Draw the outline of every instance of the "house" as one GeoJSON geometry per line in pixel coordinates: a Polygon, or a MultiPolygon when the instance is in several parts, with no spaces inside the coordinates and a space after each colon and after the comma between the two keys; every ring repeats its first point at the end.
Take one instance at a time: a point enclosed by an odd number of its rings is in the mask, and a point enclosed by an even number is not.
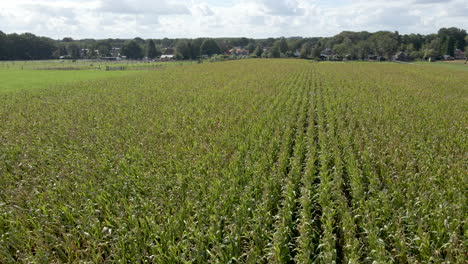
{"type": "Polygon", "coordinates": [[[391,58],[395,61],[403,61],[403,62],[407,61],[411,61],[411,58],[407,53],[403,52],[399,51],[401,52],[398,52],[391,58]]]}
{"type": "Polygon", "coordinates": [[[449,55],[443,55],[442,58],[444,60],[455,60],[455,58],[449,55]]]}
{"type": "Polygon", "coordinates": [[[456,49],[454,53],[454,58],[457,60],[464,60],[466,56],[465,57],[465,52],[459,49],[456,49]]]}
{"type": "Polygon", "coordinates": [[[88,49],[81,49],[80,52],[80,57],[83,58],[88,57],[90,54],[90,50],[88,49]]]}
{"type": "Polygon", "coordinates": [[[229,53],[230,55],[241,56],[248,56],[249,54],[249,50],[240,48],[239,47],[235,47],[231,49],[230,48],[229,53]]]}
{"type": "Polygon", "coordinates": [[[112,48],[110,54],[111,52],[112,57],[119,57],[120,55],[120,50],[122,49],[114,47],[112,48]]]}
{"type": "Polygon", "coordinates": [[[322,51],[320,55],[320,59],[323,60],[335,60],[336,58],[335,53],[332,49],[328,48],[327,48],[323,50],[322,51]]]}
{"type": "Polygon", "coordinates": [[[121,61],[121,58],[119,57],[102,57],[101,60],[108,61],[121,61]]]}
{"type": "Polygon", "coordinates": [[[173,60],[175,59],[175,55],[171,55],[173,54],[169,55],[161,55],[160,60],[163,61],[168,61],[173,60]]]}
{"type": "Polygon", "coordinates": [[[381,56],[375,55],[368,55],[368,60],[371,61],[385,61],[385,58],[381,56]]]}
{"type": "Polygon", "coordinates": [[[300,51],[301,50],[297,49],[296,50],[293,54],[294,57],[300,57],[301,53],[300,55],[300,51]]]}
{"type": "Polygon", "coordinates": [[[320,59],[323,60],[333,60],[333,58],[335,55],[335,51],[331,50],[333,49],[327,48],[323,50],[322,51],[320,54],[320,59]]]}

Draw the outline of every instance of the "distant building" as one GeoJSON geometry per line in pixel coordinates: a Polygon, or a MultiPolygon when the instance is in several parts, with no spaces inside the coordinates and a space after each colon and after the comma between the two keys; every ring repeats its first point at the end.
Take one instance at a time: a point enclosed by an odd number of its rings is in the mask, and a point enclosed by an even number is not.
{"type": "Polygon", "coordinates": [[[173,60],[175,59],[175,55],[171,55],[173,54],[169,55],[161,55],[160,60],[163,61],[168,61],[173,60]]]}
{"type": "Polygon", "coordinates": [[[229,53],[230,55],[239,56],[247,56],[249,55],[249,51],[248,49],[244,49],[239,47],[235,47],[231,49],[230,48],[229,53]]]}
{"type": "Polygon", "coordinates": [[[320,59],[323,60],[334,60],[336,59],[336,55],[335,51],[329,48],[323,49],[320,55],[320,59]]]}
{"type": "Polygon", "coordinates": [[[443,55],[442,58],[444,60],[454,60],[456,59],[452,56],[448,55],[443,55]]]}
{"type": "Polygon", "coordinates": [[[385,61],[385,58],[381,56],[375,55],[368,55],[368,60],[371,61],[385,61]]]}
{"type": "Polygon", "coordinates": [[[89,56],[90,54],[90,50],[88,49],[81,49],[80,52],[80,56],[81,58],[85,58],[89,56]]]}
{"type": "Polygon", "coordinates": [[[395,61],[401,61],[405,62],[407,61],[411,61],[411,58],[407,53],[403,52],[399,51],[401,52],[398,52],[391,58],[395,61]]]}
{"type": "Polygon", "coordinates": [[[112,48],[110,54],[111,52],[112,57],[119,57],[120,55],[120,53],[121,49],[119,48],[114,47],[112,48]]]}
{"type": "Polygon", "coordinates": [[[465,57],[465,52],[459,49],[456,49],[454,53],[454,58],[457,60],[464,60],[466,56],[465,57]]]}
{"type": "Polygon", "coordinates": [[[102,57],[101,59],[105,61],[121,61],[121,58],[119,57],[102,57]]]}

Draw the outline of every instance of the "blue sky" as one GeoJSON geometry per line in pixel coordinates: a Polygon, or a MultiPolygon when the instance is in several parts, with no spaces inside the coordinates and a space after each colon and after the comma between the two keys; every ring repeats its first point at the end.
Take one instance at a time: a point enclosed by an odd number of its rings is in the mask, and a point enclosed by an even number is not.
{"type": "Polygon", "coordinates": [[[61,38],[68,36],[75,38],[132,38],[138,36],[145,38],[218,37],[240,36],[261,38],[285,36],[331,36],[345,30],[360,31],[397,30],[403,33],[435,33],[439,28],[453,26],[468,29],[468,0],[377,0],[371,1],[359,0],[242,0],[97,0],[0,0],[0,30],[7,33],[18,32],[29,32],[54,38],[61,38]]]}

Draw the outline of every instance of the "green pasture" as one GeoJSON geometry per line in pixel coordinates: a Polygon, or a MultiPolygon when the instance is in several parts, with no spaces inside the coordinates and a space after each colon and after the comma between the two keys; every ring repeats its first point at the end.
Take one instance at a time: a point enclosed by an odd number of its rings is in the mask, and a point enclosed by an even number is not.
{"type": "Polygon", "coordinates": [[[0,93],[4,92],[8,92],[30,90],[36,90],[42,88],[47,88],[51,86],[74,83],[82,81],[117,77],[134,73],[137,71],[109,71],[87,70],[76,70],[72,71],[58,70],[29,70],[7,69],[0,69],[0,93]]]}

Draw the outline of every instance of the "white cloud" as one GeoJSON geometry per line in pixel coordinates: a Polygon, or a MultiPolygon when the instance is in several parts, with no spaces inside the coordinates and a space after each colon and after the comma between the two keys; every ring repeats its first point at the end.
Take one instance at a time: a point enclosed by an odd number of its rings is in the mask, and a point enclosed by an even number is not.
{"type": "Polygon", "coordinates": [[[141,0],[137,1],[131,0],[101,0],[97,11],[114,13],[127,14],[142,14],[165,15],[173,15],[188,14],[189,12],[188,8],[184,3],[180,3],[176,1],[169,1],[161,0],[157,1],[151,0],[141,0]]]}
{"type": "Polygon", "coordinates": [[[213,37],[230,36],[242,36],[263,38],[273,36],[330,36],[345,30],[362,31],[397,30],[403,33],[434,33],[441,27],[453,26],[468,29],[468,3],[464,0],[421,0],[405,1],[401,0],[389,1],[377,0],[373,1],[357,0],[275,0],[113,0],[16,0],[0,2],[0,30],[8,33],[15,32],[26,32],[58,38],[69,36],[76,38],[131,38],[137,36],[148,38],[209,36],[213,37]]]}

